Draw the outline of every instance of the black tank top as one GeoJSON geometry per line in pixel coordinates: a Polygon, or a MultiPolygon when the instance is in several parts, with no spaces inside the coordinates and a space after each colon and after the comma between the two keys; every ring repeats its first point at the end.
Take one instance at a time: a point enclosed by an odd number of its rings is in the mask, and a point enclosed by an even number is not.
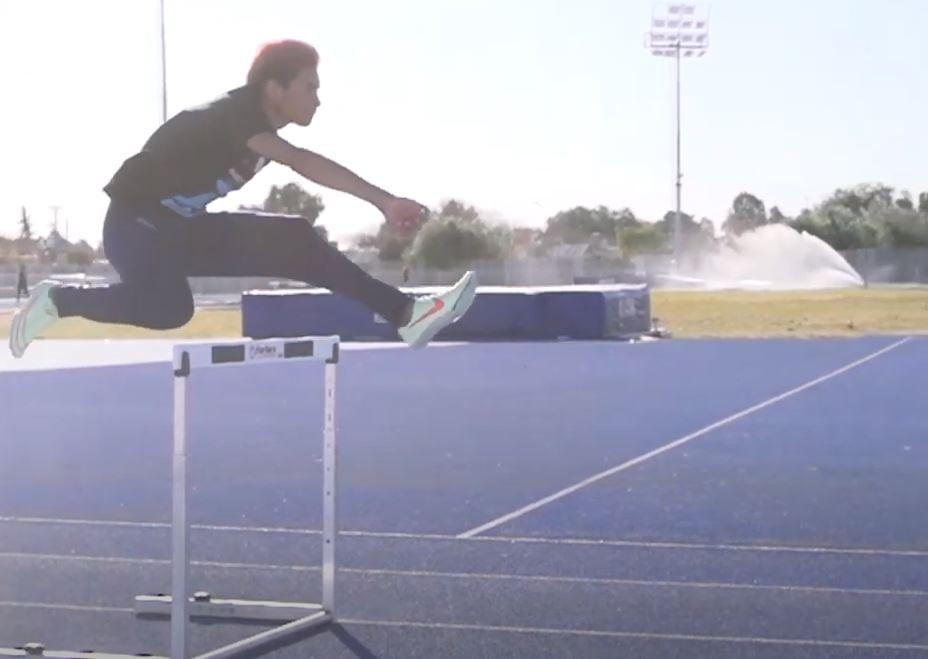
{"type": "Polygon", "coordinates": [[[267,160],[247,148],[246,141],[256,134],[274,131],[260,106],[260,93],[257,87],[245,86],[233,90],[201,106],[189,108],[172,117],[151,135],[140,152],[125,161],[103,190],[112,198],[116,199],[158,203],[185,217],[192,217],[203,213],[210,202],[240,188],[267,164],[267,160]]]}

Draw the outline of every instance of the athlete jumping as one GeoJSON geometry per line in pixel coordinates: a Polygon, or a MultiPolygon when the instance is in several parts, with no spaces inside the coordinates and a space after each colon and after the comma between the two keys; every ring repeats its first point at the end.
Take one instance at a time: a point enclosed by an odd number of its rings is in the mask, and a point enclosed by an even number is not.
{"type": "Polygon", "coordinates": [[[317,51],[309,44],[287,39],[264,46],[253,61],[245,84],[206,104],[184,110],[158,128],[138,153],[126,160],[104,188],[110,200],[102,232],[105,254],[120,277],[119,283],[92,287],[66,286],[48,280],[37,285],[27,303],[14,315],[9,342],[12,355],[21,357],[31,342],[57,320],[68,316],[153,329],[170,329],[185,325],[194,315],[194,303],[187,277],[276,277],[305,282],[357,300],[392,324],[403,341],[417,349],[466,312],[476,295],[476,277],[470,271],[441,296],[414,297],[374,278],[333,247],[303,217],[249,212],[209,212],[206,205],[249,182],[270,160],[284,165],[316,184],[353,195],[374,205],[393,226],[416,224],[428,211],[422,204],[386,192],[325,157],[287,142],[276,133],[290,123],[308,127],[320,105],[317,51]]]}

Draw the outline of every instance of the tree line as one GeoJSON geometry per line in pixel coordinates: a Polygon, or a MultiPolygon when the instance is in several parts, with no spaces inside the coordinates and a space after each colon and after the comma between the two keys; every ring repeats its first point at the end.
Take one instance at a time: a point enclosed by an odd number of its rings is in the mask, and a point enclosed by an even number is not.
{"type": "MultiPolygon", "coordinates": [[[[383,221],[375,232],[355,237],[355,247],[375,250],[381,260],[402,261],[438,268],[451,268],[477,260],[503,258],[514,253],[538,256],[552,255],[562,245],[589,245],[600,253],[623,259],[646,253],[669,253],[672,249],[676,212],[669,211],[656,221],[639,218],[630,208],[589,207],[579,206],[559,212],[547,219],[543,229],[490,222],[475,207],[457,199],[449,199],[416,226],[394,227],[383,221]]],[[[816,236],[838,250],[883,246],[902,247],[928,247],[928,191],[916,196],[883,184],[870,183],[839,189],[812,208],[804,209],[795,217],[786,217],[776,205],[768,209],[763,200],[748,191],[736,195],[718,233],[712,220],[681,213],[679,241],[683,251],[708,250],[743,233],[769,224],[783,224],[816,236]]],[[[317,221],[325,208],[320,196],[309,193],[296,182],[272,187],[262,206],[241,206],[240,209],[301,215],[327,239],[327,229],[317,221]]],[[[28,215],[23,208],[20,236],[11,243],[33,242],[28,215]]]]}
{"type": "Polygon", "coordinates": [[[19,229],[15,238],[0,237],[0,265],[19,262],[24,257],[33,257],[41,263],[54,263],[71,265],[83,268],[90,266],[98,252],[83,239],[73,244],[58,232],[57,227],[53,227],[46,237],[35,235],[32,226],[32,220],[26,208],[22,206],[18,223],[19,229]]]}
{"type": "MultiPolygon", "coordinates": [[[[561,211],[547,219],[543,229],[490,223],[473,206],[452,198],[436,209],[417,227],[395,228],[383,221],[375,232],[358,236],[355,242],[358,248],[374,249],[382,260],[416,262],[430,267],[449,268],[477,260],[502,258],[513,253],[542,256],[551,254],[560,245],[590,244],[620,259],[648,253],[668,253],[672,251],[676,212],[669,211],[655,221],[638,217],[630,208],[589,207],[581,206],[561,211]]],[[[679,238],[681,250],[709,250],[755,228],[773,224],[782,224],[813,235],[839,250],[884,246],[899,247],[928,247],[928,190],[916,196],[883,184],[865,184],[838,189],[812,208],[803,209],[796,217],[788,217],[776,206],[768,208],[762,199],[747,191],[735,196],[718,233],[712,220],[681,213],[679,238]]],[[[300,214],[315,223],[324,208],[320,199],[293,183],[272,190],[264,210],[300,214]]]]}

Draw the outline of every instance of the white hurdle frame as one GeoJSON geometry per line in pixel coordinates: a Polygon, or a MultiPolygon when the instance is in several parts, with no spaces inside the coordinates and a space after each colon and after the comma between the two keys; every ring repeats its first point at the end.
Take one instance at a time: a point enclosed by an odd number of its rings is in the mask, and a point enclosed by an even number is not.
{"type": "Polygon", "coordinates": [[[215,659],[238,656],[274,640],[335,621],[335,593],[337,517],[337,450],[335,428],[336,367],[339,360],[339,340],[338,336],[176,344],[173,353],[174,385],[173,513],[172,518],[172,595],[142,595],[135,598],[136,615],[169,615],[171,619],[171,659],[185,659],[189,656],[187,628],[190,617],[287,622],[280,626],[198,656],[198,659],[215,659]],[[189,593],[189,522],[187,514],[188,483],[187,474],[187,423],[188,381],[194,371],[206,368],[276,362],[282,359],[296,359],[325,362],[323,481],[323,529],[322,604],[224,599],[213,599],[208,592],[189,593]]]}

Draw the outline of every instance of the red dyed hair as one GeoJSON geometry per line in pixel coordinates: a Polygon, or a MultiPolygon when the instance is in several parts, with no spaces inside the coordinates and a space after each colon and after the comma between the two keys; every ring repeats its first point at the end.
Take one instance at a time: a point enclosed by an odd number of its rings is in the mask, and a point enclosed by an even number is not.
{"type": "Polygon", "coordinates": [[[319,59],[318,53],[314,47],[306,43],[295,40],[283,40],[263,44],[253,61],[247,76],[247,84],[262,84],[270,80],[275,80],[285,87],[303,69],[309,67],[317,68],[319,59]]]}

